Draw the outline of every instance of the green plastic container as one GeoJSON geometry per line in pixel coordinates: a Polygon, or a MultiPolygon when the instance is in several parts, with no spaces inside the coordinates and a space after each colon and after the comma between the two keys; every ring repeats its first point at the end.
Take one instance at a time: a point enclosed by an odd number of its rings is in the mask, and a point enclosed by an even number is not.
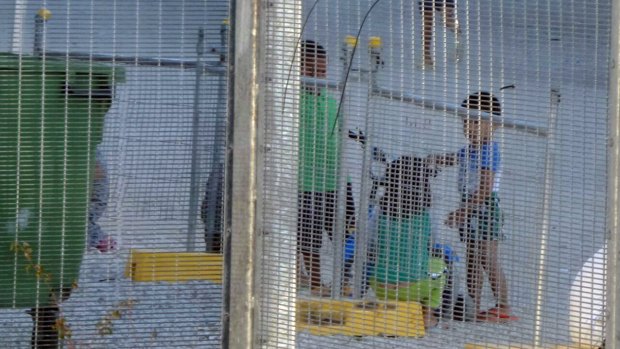
{"type": "Polygon", "coordinates": [[[64,60],[46,59],[8,54],[0,54],[0,191],[0,308],[46,306],[59,295],[58,290],[74,286],[77,281],[87,233],[87,217],[94,166],[95,147],[101,141],[104,117],[112,102],[113,85],[124,80],[123,72],[116,68],[64,60]]]}

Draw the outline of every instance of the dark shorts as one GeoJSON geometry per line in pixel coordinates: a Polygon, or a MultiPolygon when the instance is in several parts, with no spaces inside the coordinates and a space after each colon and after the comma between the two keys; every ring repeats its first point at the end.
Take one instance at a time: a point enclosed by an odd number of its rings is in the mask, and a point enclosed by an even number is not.
{"type": "MultiPolygon", "coordinates": [[[[334,190],[329,192],[301,192],[298,197],[299,203],[298,231],[297,236],[298,249],[303,252],[318,252],[322,246],[322,242],[323,232],[327,232],[328,236],[331,237],[335,227],[336,215],[336,201],[337,196],[334,190]]],[[[355,224],[355,208],[351,184],[347,185],[345,236],[354,230],[355,224]]]]}
{"type": "Polygon", "coordinates": [[[419,4],[420,10],[430,11],[434,10],[439,11],[444,9],[445,8],[455,8],[456,6],[456,0],[421,0],[423,1],[419,1],[419,4]]]}
{"type": "Polygon", "coordinates": [[[491,198],[468,216],[465,224],[460,229],[460,237],[462,242],[481,241],[499,241],[504,240],[503,227],[504,218],[499,203],[499,197],[493,195],[491,198]]]}

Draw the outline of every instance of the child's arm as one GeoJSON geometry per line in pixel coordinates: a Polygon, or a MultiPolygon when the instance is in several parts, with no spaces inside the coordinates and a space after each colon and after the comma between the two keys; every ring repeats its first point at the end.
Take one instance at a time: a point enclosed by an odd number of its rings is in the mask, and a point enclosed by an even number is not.
{"type": "Polygon", "coordinates": [[[480,169],[480,182],[479,189],[472,194],[468,196],[467,201],[462,205],[471,206],[476,206],[484,203],[488,199],[490,198],[493,190],[493,186],[495,174],[491,169],[480,169]]]}
{"type": "Polygon", "coordinates": [[[427,161],[429,165],[433,166],[452,166],[456,165],[458,161],[457,158],[457,154],[455,153],[450,153],[448,154],[432,154],[428,156],[427,157],[427,161]]]}
{"type": "Polygon", "coordinates": [[[469,195],[466,201],[462,203],[460,208],[450,213],[446,221],[447,225],[454,228],[464,223],[471,211],[475,210],[479,205],[484,203],[490,197],[492,193],[495,173],[490,169],[481,169],[480,176],[480,185],[478,190],[471,195],[469,195]]]}

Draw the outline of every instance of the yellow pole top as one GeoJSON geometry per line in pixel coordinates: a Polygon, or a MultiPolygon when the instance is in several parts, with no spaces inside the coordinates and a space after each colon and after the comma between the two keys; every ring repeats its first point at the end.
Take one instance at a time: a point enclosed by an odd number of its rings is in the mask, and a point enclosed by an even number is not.
{"type": "Polygon", "coordinates": [[[225,25],[229,25],[229,19],[227,18],[223,20],[222,19],[222,24],[225,25]]]}
{"type": "Polygon", "coordinates": [[[52,12],[45,8],[40,8],[42,9],[38,10],[37,15],[46,21],[50,19],[52,16],[52,12]]]}
{"type": "Polygon", "coordinates": [[[344,41],[347,46],[354,47],[357,45],[357,41],[356,37],[349,35],[345,36],[345,37],[344,41]]]}
{"type": "Polygon", "coordinates": [[[382,46],[382,42],[381,37],[375,36],[370,36],[368,44],[369,48],[379,48],[382,46]]]}

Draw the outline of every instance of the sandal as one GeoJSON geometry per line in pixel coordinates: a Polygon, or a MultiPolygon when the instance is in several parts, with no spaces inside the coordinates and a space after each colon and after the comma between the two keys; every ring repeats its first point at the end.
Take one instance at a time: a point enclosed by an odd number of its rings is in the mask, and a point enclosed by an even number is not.
{"type": "Polygon", "coordinates": [[[490,309],[486,311],[479,312],[476,318],[477,321],[490,322],[504,323],[508,322],[517,321],[520,319],[519,318],[502,309],[496,307],[490,309]]]}

